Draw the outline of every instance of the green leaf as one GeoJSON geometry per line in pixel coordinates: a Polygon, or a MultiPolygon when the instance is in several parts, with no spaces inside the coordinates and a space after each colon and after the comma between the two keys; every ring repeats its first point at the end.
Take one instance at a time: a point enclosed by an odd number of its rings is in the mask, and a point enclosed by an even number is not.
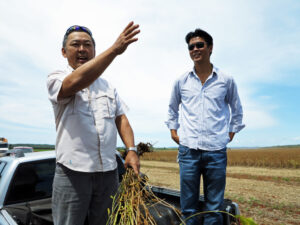
{"type": "Polygon", "coordinates": [[[250,218],[244,217],[240,215],[236,215],[235,217],[240,220],[241,224],[244,225],[257,225],[252,218],[250,218]]]}

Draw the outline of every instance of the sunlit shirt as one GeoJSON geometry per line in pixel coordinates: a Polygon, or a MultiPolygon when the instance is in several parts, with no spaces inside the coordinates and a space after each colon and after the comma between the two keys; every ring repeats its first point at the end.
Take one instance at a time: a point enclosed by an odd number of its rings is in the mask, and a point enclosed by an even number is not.
{"type": "Polygon", "coordinates": [[[53,107],[55,118],[57,135],[56,142],[56,157],[58,162],[75,171],[88,172],[108,171],[116,169],[117,166],[115,153],[117,138],[117,130],[115,122],[116,117],[125,113],[127,107],[120,99],[116,91],[106,80],[99,78],[92,83],[89,87],[77,92],[74,96],[64,99],[58,100],[58,94],[61,88],[62,82],[66,76],[72,72],[72,68],[68,67],[65,71],[56,71],[50,74],[47,79],[48,95],[53,107]]]}
{"type": "Polygon", "coordinates": [[[243,114],[241,103],[238,94],[237,87],[232,77],[226,75],[213,66],[213,72],[207,79],[203,86],[198,76],[196,75],[195,70],[188,72],[175,81],[173,88],[169,105],[167,125],[169,129],[179,129],[178,132],[180,144],[194,149],[209,150],[219,150],[225,147],[229,141],[229,132],[238,132],[245,126],[242,122],[243,114]]]}

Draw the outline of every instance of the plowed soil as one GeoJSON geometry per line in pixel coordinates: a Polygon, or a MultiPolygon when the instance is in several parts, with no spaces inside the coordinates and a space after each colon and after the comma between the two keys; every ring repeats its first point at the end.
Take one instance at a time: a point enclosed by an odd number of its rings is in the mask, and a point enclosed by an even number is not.
{"type": "MultiPolygon", "coordinates": [[[[300,169],[277,169],[246,167],[236,167],[232,166],[227,168],[227,180],[225,197],[231,199],[239,204],[241,215],[253,218],[256,223],[262,225],[296,225],[300,224],[300,169]]],[[[141,171],[147,175],[151,184],[179,190],[179,168],[177,163],[154,161],[141,161],[141,171]]]]}

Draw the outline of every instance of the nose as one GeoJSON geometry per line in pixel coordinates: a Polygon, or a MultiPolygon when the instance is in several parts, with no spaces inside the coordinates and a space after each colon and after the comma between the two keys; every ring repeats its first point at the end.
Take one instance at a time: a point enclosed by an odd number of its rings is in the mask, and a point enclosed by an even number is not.
{"type": "Polygon", "coordinates": [[[83,44],[79,45],[78,51],[79,49],[80,53],[81,51],[85,51],[86,49],[84,45],[83,44]]]}

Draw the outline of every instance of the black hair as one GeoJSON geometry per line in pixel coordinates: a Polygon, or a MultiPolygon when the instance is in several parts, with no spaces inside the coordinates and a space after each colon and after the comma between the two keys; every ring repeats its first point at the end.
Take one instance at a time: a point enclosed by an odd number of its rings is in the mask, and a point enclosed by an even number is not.
{"type": "Polygon", "coordinates": [[[201,29],[197,28],[193,33],[193,31],[188,33],[185,38],[187,44],[189,44],[190,40],[195,37],[199,37],[204,39],[208,46],[214,45],[213,44],[213,40],[212,36],[205,31],[201,29]]]}

